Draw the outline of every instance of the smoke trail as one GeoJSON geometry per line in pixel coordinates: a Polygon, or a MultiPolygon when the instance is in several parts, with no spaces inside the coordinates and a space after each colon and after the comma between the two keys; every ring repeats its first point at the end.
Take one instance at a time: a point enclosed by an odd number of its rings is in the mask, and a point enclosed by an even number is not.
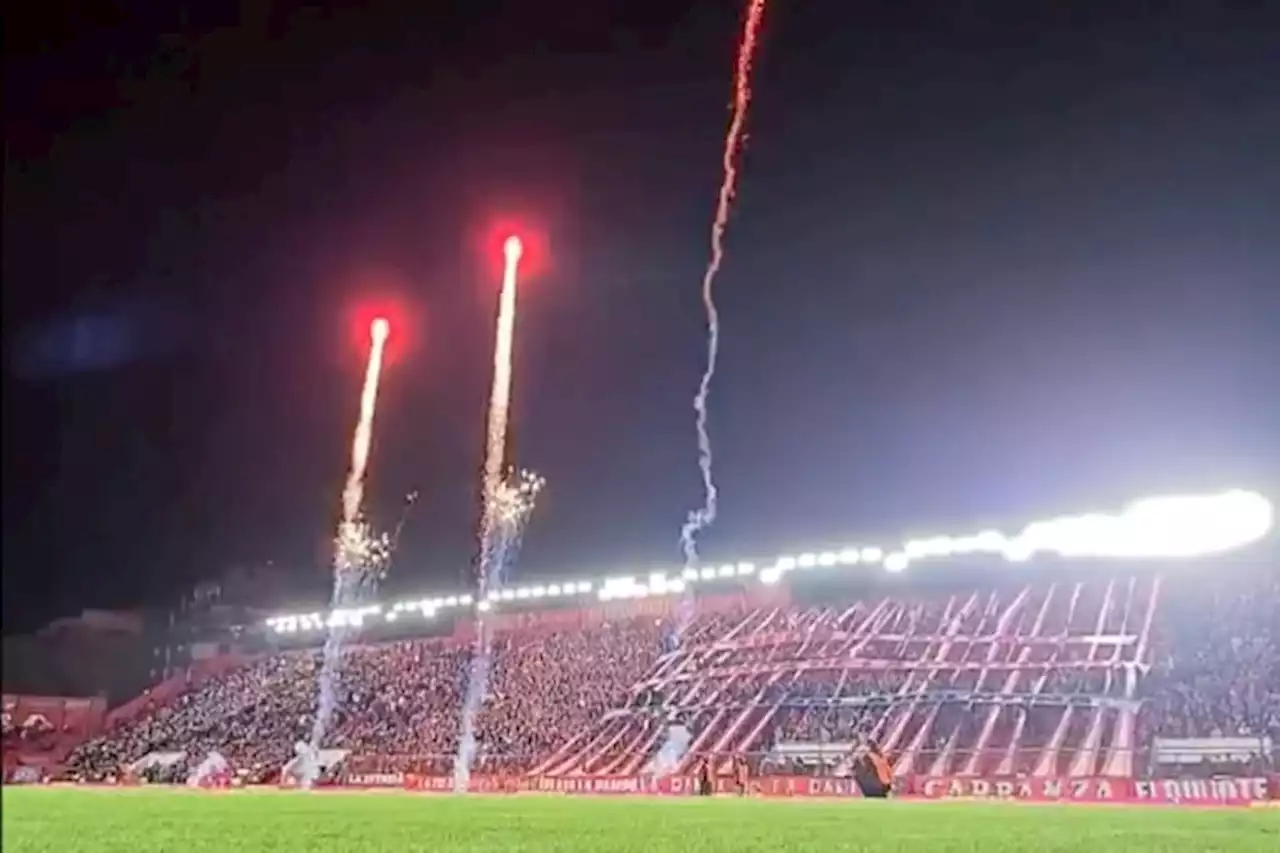
{"type": "Polygon", "coordinates": [[[504,472],[513,366],[512,359],[516,312],[518,269],[524,247],[518,237],[512,236],[504,242],[504,269],[497,321],[493,362],[494,368],[487,420],[486,447],[482,479],[482,512],[480,530],[480,562],[479,593],[481,604],[477,617],[477,637],[469,674],[454,770],[455,792],[466,792],[476,752],[476,720],[487,693],[491,660],[489,629],[485,616],[488,594],[500,586],[507,567],[517,550],[522,530],[542,481],[524,471],[520,484],[513,484],[504,472]]]}
{"type": "MultiPolygon", "coordinates": [[[[342,663],[342,648],[349,633],[358,626],[358,620],[347,620],[336,615],[335,611],[345,610],[372,597],[380,569],[384,566],[387,555],[387,537],[375,535],[362,516],[363,492],[372,436],[372,428],[385,343],[390,331],[386,319],[378,318],[371,325],[371,345],[361,397],[359,418],[352,441],[351,463],[342,497],[343,513],[335,540],[334,585],[331,601],[331,614],[318,680],[317,709],[310,742],[312,752],[320,749],[335,708],[342,663]]],[[[308,769],[301,781],[305,788],[314,782],[315,767],[308,769]]]]}
{"type": "Polygon", "coordinates": [[[674,773],[687,753],[693,737],[688,727],[679,722],[672,721],[668,726],[662,745],[646,767],[645,773],[656,778],[666,777],[674,773]]]}
{"type": "MultiPolygon", "coordinates": [[[[544,481],[535,474],[523,470],[518,481],[504,480],[486,505],[485,538],[481,544],[481,590],[496,590],[503,585],[507,573],[518,555],[524,530],[544,481]]],[[[461,714],[461,725],[458,748],[454,763],[454,790],[458,793],[466,792],[477,752],[476,721],[487,694],[492,664],[492,650],[490,626],[482,611],[477,620],[477,635],[469,671],[467,688],[461,714]]]]}
{"type": "MultiPolygon", "coordinates": [[[[468,790],[470,777],[477,753],[476,728],[477,718],[488,693],[489,678],[492,665],[492,652],[489,620],[482,617],[477,619],[476,628],[477,633],[468,675],[467,688],[461,713],[461,725],[458,748],[454,763],[454,793],[464,793],[468,790]]],[[[483,588],[496,588],[498,579],[503,574],[504,548],[500,537],[496,537],[496,541],[491,541],[482,557],[482,570],[485,580],[483,588]]]]}
{"type": "Polygon", "coordinates": [[[751,74],[759,31],[767,0],[749,0],[737,55],[731,121],[725,137],[722,158],[723,176],[711,233],[711,256],[702,280],[702,298],[707,317],[708,331],[707,362],[693,404],[696,414],[699,460],[704,489],[704,505],[690,512],[681,530],[681,543],[687,569],[698,563],[697,535],[716,520],[718,494],[713,475],[713,452],[707,424],[707,403],[717,364],[720,330],[718,309],[714,300],[714,284],[724,258],[724,236],[738,182],[738,160],[744,140],[744,130],[751,97],[751,74]]]}

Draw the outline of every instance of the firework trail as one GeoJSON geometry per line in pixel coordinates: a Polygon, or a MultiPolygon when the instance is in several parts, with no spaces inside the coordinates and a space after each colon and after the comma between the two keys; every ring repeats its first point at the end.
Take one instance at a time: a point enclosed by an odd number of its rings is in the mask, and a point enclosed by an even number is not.
{"type": "Polygon", "coordinates": [[[482,488],[483,504],[481,538],[483,543],[492,532],[491,526],[495,520],[491,511],[503,482],[512,379],[512,358],[516,311],[517,281],[518,266],[523,253],[523,245],[518,237],[511,236],[504,243],[504,269],[497,324],[493,362],[493,376],[489,406],[482,488]]]}
{"type": "Polygon", "coordinates": [[[748,0],[737,56],[731,118],[724,142],[722,161],[723,176],[711,233],[711,255],[702,280],[702,297],[707,316],[708,328],[707,362],[693,403],[696,414],[699,460],[705,495],[703,506],[690,512],[680,534],[686,569],[698,564],[697,535],[716,520],[718,494],[713,475],[713,452],[707,425],[707,402],[717,363],[720,330],[718,312],[714,297],[714,284],[724,258],[724,237],[738,183],[738,161],[745,137],[745,126],[752,94],[751,77],[761,23],[767,4],[766,0],[748,0]]]}
{"type": "MultiPolygon", "coordinates": [[[[379,317],[371,323],[371,344],[361,396],[359,418],[353,437],[350,467],[342,497],[342,515],[335,540],[334,577],[331,611],[348,607],[367,598],[373,591],[379,573],[389,557],[389,542],[387,536],[374,534],[362,513],[364,482],[368,463],[378,388],[386,339],[389,334],[389,323],[379,317]]],[[[353,626],[332,618],[323,652],[316,712],[310,745],[312,751],[320,749],[335,707],[337,683],[340,674],[342,645],[353,626]]],[[[314,780],[314,767],[310,769],[304,785],[314,780]]]]}
{"type": "MultiPolygon", "coordinates": [[[[541,482],[534,488],[516,523],[510,516],[512,494],[519,495],[520,486],[510,484],[504,476],[512,376],[512,358],[515,323],[518,269],[524,247],[518,237],[510,236],[504,243],[504,269],[496,330],[491,395],[489,404],[484,465],[482,476],[482,514],[480,530],[479,581],[479,599],[483,604],[489,591],[499,585],[518,547],[520,534],[541,482]]],[[[465,792],[475,756],[475,720],[486,694],[491,660],[489,629],[482,610],[477,617],[477,635],[462,715],[459,745],[454,766],[454,791],[465,792]]]]}
{"type": "MultiPolygon", "coordinates": [[[[520,547],[523,531],[544,481],[530,472],[522,472],[519,481],[506,480],[499,485],[497,494],[491,507],[492,517],[491,537],[482,543],[481,570],[485,575],[481,585],[493,590],[501,585],[506,571],[515,560],[520,547]]],[[[460,793],[467,791],[477,751],[476,720],[486,697],[492,665],[491,631],[488,622],[482,617],[477,620],[477,634],[461,716],[461,727],[458,749],[454,764],[454,791],[460,793]]]]}

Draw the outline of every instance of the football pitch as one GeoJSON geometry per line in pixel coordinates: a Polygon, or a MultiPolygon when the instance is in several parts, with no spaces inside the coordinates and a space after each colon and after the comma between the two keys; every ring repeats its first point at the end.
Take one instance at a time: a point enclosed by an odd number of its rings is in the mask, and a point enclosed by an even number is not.
{"type": "Polygon", "coordinates": [[[3,845],[5,853],[65,853],[70,850],[109,853],[223,853],[227,851],[333,853],[520,851],[530,853],[641,853],[683,850],[711,853],[832,853],[836,851],[963,851],[967,853],[1153,853],[1167,851],[1245,853],[1280,850],[1280,810],[1189,810],[1011,804],[663,798],[573,798],[560,796],[455,797],[397,793],[203,792],[163,789],[91,790],[8,788],[3,791],[3,845]]]}

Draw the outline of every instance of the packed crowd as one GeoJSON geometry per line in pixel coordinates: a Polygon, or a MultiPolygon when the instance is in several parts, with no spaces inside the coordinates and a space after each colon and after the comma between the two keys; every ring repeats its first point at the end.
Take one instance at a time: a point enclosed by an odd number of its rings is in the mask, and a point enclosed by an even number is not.
{"type": "Polygon", "coordinates": [[[1280,743],[1280,574],[1256,568],[1236,583],[1196,581],[1173,585],[1163,607],[1165,632],[1144,685],[1148,698],[1141,721],[1144,739],[1154,736],[1175,737],[1269,736],[1280,743]]]}
{"type": "MultiPolygon", "coordinates": [[[[475,719],[480,769],[519,769],[608,710],[626,703],[632,687],[652,665],[660,651],[660,627],[649,618],[584,632],[500,637],[492,644],[488,696],[475,719]]],[[[69,760],[73,774],[90,779],[106,777],[152,753],[181,753],[198,758],[216,750],[240,767],[267,774],[291,758],[296,741],[311,741],[322,660],[318,650],[268,656],[199,685],[172,702],[79,747],[69,760]]],[[[362,754],[410,756],[436,770],[449,765],[457,751],[461,709],[472,667],[473,648],[434,640],[351,646],[344,651],[338,678],[337,702],[322,747],[362,754]]]]}
{"type": "MultiPolygon", "coordinates": [[[[1188,584],[1172,584],[1161,601],[1150,666],[1120,659],[1090,670],[1047,662],[1035,675],[1036,693],[1066,701],[1073,695],[1119,697],[1135,683],[1133,697],[1143,701],[1139,737],[1280,734],[1280,667],[1276,662],[1280,623],[1280,580],[1264,574],[1260,587],[1220,589],[1207,600],[1188,584]]],[[[920,659],[920,647],[902,637],[938,635],[944,610],[936,601],[902,603],[878,634],[898,639],[865,643],[858,653],[886,661],[884,670],[836,676],[794,673],[785,678],[772,677],[771,663],[832,652],[851,612],[828,608],[798,609],[766,619],[751,613],[701,618],[685,642],[706,645],[693,664],[706,668],[757,668],[756,674],[665,688],[664,709],[719,703],[779,705],[780,711],[763,731],[761,749],[786,741],[839,742],[868,734],[883,705],[906,691],[934,689],[910,664],[920,659]],[[780,636],[764,646],[739,643],[746,619],[757,619],[754,637],[780,636]]],[[[656,662],[670,647],[670,626],[648,617],[582,631],[506,634],[494,640],[488,693],[476,720],[479,771],[525,771],[614,709],[637,708],[656,662]]],[[[80,747],[69,760],[73,773],[85,778],[105,777],[149,754],[171,752],[200,757],[215,749],[240,766],[268,775],[291,758],[295,741],[311,739],[321,661],[318,650],[269,655],[199,684],[178,698],[80,747]]],[[[474,649],[439,639],[351,646],[344,652],[335,714],[322,746],[386,758],[397,769],[445,772],[455,756],[474,649]]],[[[971,704],[949,700],[934,729],[964,744],[979,737],[980,721],[971,704]]],[[[954,690],[985,690],[959,668],[950,673],[933,670],[932,683],[954,690]]],[[[1017,726],[1021,737],[1049,738],[1053,720],[1030,713],[1017,726]]],[[[980,633],[1001,611],[993,606],[966,616],[959,627],[980,633]]],[[[1102,606],[1103,631],[1121,632],[1120,618],[1102,606]]],[[[1092,617],[1054,631],[1094,631],[1092,617]]],[[[998,729],[1012,730],[1016,717],[1001,711],[998,729]]],[[[947,741],[932,733],[924,749],[943,749],[947,741]]],[[[1031,689],[1029,675],[1018,689],[1031,689]]]]}

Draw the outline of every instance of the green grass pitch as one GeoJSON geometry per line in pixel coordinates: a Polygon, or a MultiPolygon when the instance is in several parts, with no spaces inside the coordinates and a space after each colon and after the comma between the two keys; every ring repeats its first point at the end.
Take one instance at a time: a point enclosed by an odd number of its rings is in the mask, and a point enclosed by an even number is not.
{"type": "Polygon", "coordinates": [[[525,796],[459,798],[398,793],[200,792],[165,789],[75,790],[56,788],[6,788],[2,794],[4,853],[241,853],[383,853],[493,851],[536,853],[651,853],[686,850],[701,853],[834,853],[838,851],[1008,853],[1160,853],[1176,851],[1245,853],[1280,850],[1280,810],[1213,810],[966,803],[640,798],[525,796]]]}

